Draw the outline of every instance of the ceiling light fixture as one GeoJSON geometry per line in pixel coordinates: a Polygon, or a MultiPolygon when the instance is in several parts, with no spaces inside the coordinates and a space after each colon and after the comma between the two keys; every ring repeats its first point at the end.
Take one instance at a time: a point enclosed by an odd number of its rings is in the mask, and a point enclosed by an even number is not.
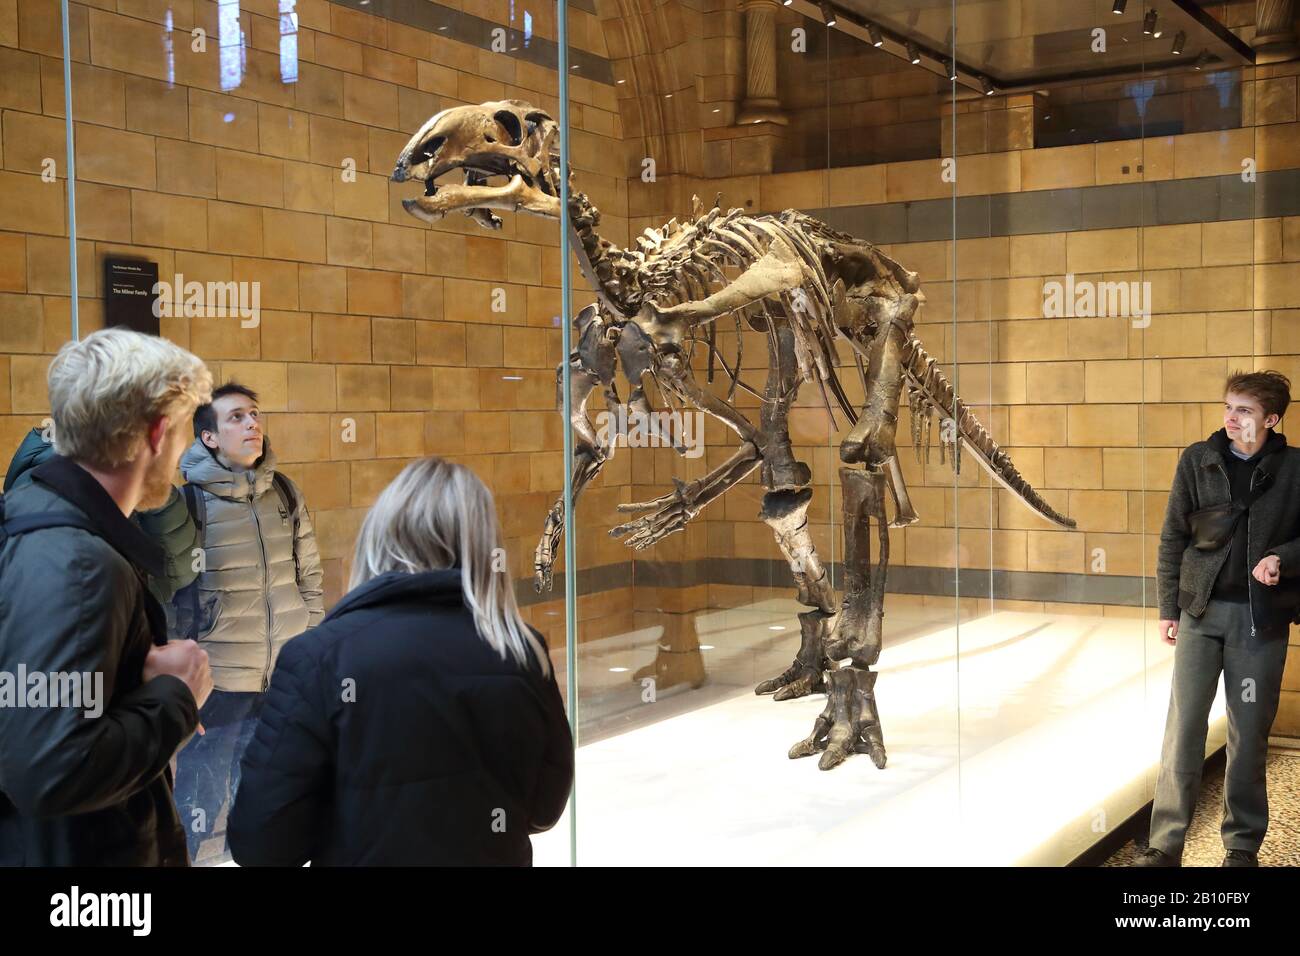
{"type": "Polygon", "coordinates": [[[996,88],[987,76],[981,76],[980,78],[983,91],[985,96],[992,96],[996,92],[996,88]]]}
{"type": "Polygon", "coordinates": [[[1200,71],[1210,62],[1210,56],[1207,50],[1202,50],[1198,56],[1194,64],[1194,69],[1200,71]]]}
{"type": "Polygon", "coordinates": [[[1121,15],[1125,12],[1127,0],[1114,0],[1112,8],[1112,12],[1117,15],[1121,15]]]}
{"type": "Polygon", "coordinates": [[[1174,55],[1182,55],[1186,40],[1186,32],[1180,30],[1176,35],[1174,39],[1171,51],[1174,55]]]}
{"type": "Polygon", "coordinates": [[[883,47],[884,42],[884,38],[880,27],[874,23],[868,23],[867,28],[872,45],[877,48],[883,47]]]}
{"type": "Polygon", "coordinates": [[[835,9],[833,5],[827,2],[821,2],[820,7],[825,26],[832,27],[836,25],[837,21],[837,17],[835,9]]]}
{"type": "Polygon", "coordinates": [[[921,61],[921,54],[917,44],[913,41],[909,40],[906,44],[907,53],[910,63],[917,66],[921,61]]]}
{"type": "Polygon", "coordinates": [[[1151,9],[1145,14],[1143,25],[1143,34],[1149,36],[1156,35],[1155,33],[1158,16],[1156,9],[1151,9]]]}

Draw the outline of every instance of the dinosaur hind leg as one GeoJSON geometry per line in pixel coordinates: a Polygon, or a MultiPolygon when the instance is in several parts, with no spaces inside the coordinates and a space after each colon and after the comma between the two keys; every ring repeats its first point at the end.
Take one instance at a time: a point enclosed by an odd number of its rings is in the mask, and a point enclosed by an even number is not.
{"type": "Polygon", "coordinates": [[[858,472],[845,467],[840,470],[844,499],[846,590],[843,606],[832,633],[825,638],[827,704],[808,737],[793,746],[788,756],[796,758],[822,752],[818,768],[829,771],[854,753],[868,753],[878,768],[883,768],[887,759],[874,691],[877,674],[870,669],[880,654],[884,588],[888,555],[888,533],[884,505],[885,478],[882,472],[858,472]],[[872,567],[870,559],[870,532],[873,521],[879,536],[879,561],[872,567]],[[839,667],[835,662],[849,657],[847,665],[839,667]]]}
{"type": "Polygon", "coordinates": [[[834,595],[827,572],[816,552],[807,522],[807,509],[812,497],[811,489],[767,492],[759,516],[773,529],[778,546],[788,561],[799,589],[798,601],[814,609],[800,614],[801,644],[794,661],[782,674],[758,684],[754,691],[760,695],[774,693],[776,701],[805,696],[823,689],[823,675],[828,665],[824,650],[834,607],[834,595]]]}
{"type": "Polygon", "coordinates": [[[759,517],[772,528],[779,548],[789,564],[798,588],[798,601],[814,609],[800,614],[801,645],[793,663],[782,674],[759,684],[754,691],[759,694],[773,693],[778,700],[800,697],[822,689],[826,661],[823,648],[836,603],[828,575],[817,554],[808,524],[807,513],[812,497],[810,468],[794,458],[788,427],[788,412],[797,390],[793,332],[785,325],[769,327],[769,371],[765,401],[761,416],[761,434],[764,445],[762,481],[766,490],[759,517]]]}

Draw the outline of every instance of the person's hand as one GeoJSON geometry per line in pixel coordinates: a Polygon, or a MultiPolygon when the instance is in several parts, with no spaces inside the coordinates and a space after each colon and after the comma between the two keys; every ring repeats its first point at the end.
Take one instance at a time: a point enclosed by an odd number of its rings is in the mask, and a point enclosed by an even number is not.
{"type": "Polygon", "coordinates": [[[1179,624],[1178,620],[1160,620],[1158,624],[1158,632],[1162,640],[1169,645],[1176,645],[1176,641],[1179,624]]]}
{"type": "Polygon", "coordinates": [[[204,705],[214,686],[207,653],[193,640],[172,641],[165,645],[151,647],[144,664],[142,679],[146,682],[160,675],[169,674],[180,679],[189,687],[199,708],[204,705]]]}
{"type": "Polygon", "coordinates": [[[1267,555],[1257,564],[1252,573],[1254,577],[1262,583],[1269,586],[1276,585],[1280,579],[1280,558],[1276,555],[1267,555]]]}

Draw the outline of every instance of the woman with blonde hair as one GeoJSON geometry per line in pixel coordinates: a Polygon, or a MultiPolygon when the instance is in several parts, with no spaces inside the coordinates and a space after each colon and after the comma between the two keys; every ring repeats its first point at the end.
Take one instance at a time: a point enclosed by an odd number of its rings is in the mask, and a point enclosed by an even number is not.
{"type": "Polygon", "coordinates": [[[573,746],[566,715],[543,639],[521,619],[504,557],[495,507],[487,487],[465,467],[432,456],[412,463],[383,491],[363,522],[355,551],[350,590],[318,627],[288,642],[279,657],[258,726],[246,753],[227,835],[235,861],[243,865],[529,865],[533,859],[529,835],[552,827],[563,811],[573,779],[573,746]]]}

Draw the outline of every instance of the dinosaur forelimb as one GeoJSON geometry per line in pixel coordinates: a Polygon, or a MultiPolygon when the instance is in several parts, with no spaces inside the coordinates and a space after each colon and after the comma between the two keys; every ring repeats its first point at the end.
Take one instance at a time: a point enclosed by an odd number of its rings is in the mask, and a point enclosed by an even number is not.
{"type": "MultiPolygon", "coordinates": [[[[613,457],[615,447],[613,436],[606,430],[599,436],[587,415],[586,403],[596,384],[603,384],[606,408],[611,411],[617,406],[617,395],[612,384],[612,366],[605,372],[587,363],[600,364],[599,350],[586,350],[581,346],[570,354],[570,426],[574,436],[574,453],[572,477],[572,498],[575,504],[582,489],[600,472],[606,461],[613,457]]],[[[553,581],[552,569],[563,532],[565,500],[562,494],[549,510],[534,558],[534,588],[539,592],[550,590],[553,581]]],[[[562,365],[557,368],[557,406],[562,405],[564,377],[562,365]]],[[[591,318],[589,310],[584,310],[577,321],[584,334],[587,329],[582,320],[591,318]]]]}
{"type": "Polygon", "coordinates": [[[668,535],[681,530],[710,502],[740,481],[761,462],[761,454],[753,442],[745,442],[728,460],[705,476],[689,483],[674,478],[674,491],[645,502],[621,503],[616,507],[622,512],[652,511],[647,514],[611,529],[610,536],[623,538],[626,545],[638,550],[648,547],[668,535]]]}
{"type": "MultiPolygon", "coordinates": [[[[565,500],[562,494],[557,499],[548,513],[540,540],[535,551],[534,566],[534,589],[539,592],[551,590],[553,582],[553,566],[563,533],[565,500]]],[[[572,486],[575,505],[582,488],[598,474],[607,458],[596,458],[595,448],[587,446],[575,453],[572,486]]]]}

